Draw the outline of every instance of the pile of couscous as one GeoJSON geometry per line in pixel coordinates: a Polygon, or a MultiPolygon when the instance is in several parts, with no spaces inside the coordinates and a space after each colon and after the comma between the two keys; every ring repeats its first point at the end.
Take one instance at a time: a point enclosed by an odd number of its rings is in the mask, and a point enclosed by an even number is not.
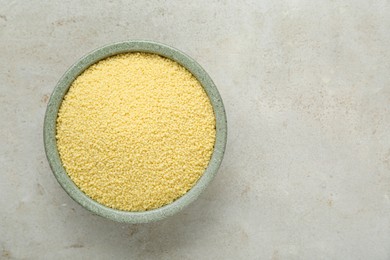
{"type": "Polygon", "coordinates": [[[190,190],[204,172],[212,155],[216,134],[214,113],[207,95],[198,81],[188,70],[172,60],[154,54],[140,53],[126,53],[107,58],[89,67],[73,82],[61,105],[57,120],[57,145],[61,160],[67,173],[74,182],[86,195],[100,203],[112,208],[127,211],[143,211],[158,208],[174,201],[190,190]]]}

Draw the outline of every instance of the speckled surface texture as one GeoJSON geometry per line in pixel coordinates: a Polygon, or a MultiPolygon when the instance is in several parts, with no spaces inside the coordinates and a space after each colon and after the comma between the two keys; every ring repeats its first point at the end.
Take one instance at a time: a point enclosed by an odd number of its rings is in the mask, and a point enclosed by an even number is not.
{"type": "Polygon", "coordinates": [[[58,181],[68,194],[81,205],[92,212],[115,221],[129,223],[146,223],[159,220],[172,215],[178,212],[195,200],[213,179],[217,172],[222,161],[226,145],[227,131],[227,126],[225,110],[219,93],[211,78],[197,62],[180,51],[164,44],[142,40],[124,41],[126,42],[113,43],[99,48],[86,55],[69,68],[69,69],[58,82],[48,102],[43,131],[44,137],[45,151],[52,170],[58,181]],[[197,79],[201,83],[209,98],[214,111],[216,126],[216,133],[214,150],[207,168],[202,176],[190,191],[172,203],[160,208],[143,212],[131,212],[112,209],[98,203],[87,196],[77,187],[67,174],[61,162],[57,148],[56,139],[56,123],[58,111],[63,98],[73,81],[86,69],[90,66],[107,57],[126,52],[143,52],[154,53],[171,59],[177,62],[189,70],[197,79]]]}
{"type": "Polygon", "coordinates": [[[55,1],[40,4],[31,1],[0,1],[0,138],[0,259],[7,259],[323,259],[390,259],[390,249],[390,1],[327,1],[296,0],[292,1],[154,1],[55,1]],[[42,133],[44,115],[49,96],[58,80],[73,63],[87,52],[104,45],[130,39],[149,39],[175,46],[197,60],[212,78],[222,96],[228,117],[228,142],[223,162],[215,179],[196,201],[179,213],[159,222],[135,225],[118,223],[93,215],[71,199],[56,181],[45,158],[42,133]]]}

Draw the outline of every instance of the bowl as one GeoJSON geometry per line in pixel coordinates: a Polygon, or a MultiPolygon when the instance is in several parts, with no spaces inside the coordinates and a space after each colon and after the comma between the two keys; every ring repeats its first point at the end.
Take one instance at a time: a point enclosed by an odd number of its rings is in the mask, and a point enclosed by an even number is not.
{"type": "Polygon", "coordinates": [[[227,139],[227,124],[224,106],[218,90],[209,76],[203,68],[192,58],[180,51],[172,47],[156,42],[141,40],[135,40],[110,44],[95,50],[84,56],[67,70],[57,84],[51,96],[47,106],[44,123],[44,144],[47,158],[53,173],[59,183],[71,198],[88,210],[98,215],[119,222],[134,223],[144,223],[157,221],[181,211],[185,207],[195,200],[210,183],[216,174],[223,158],[227,139]],[[130,52],[138,52],[153,53],[170,59],[180,64],[193,74],[203,87],[210,100],[214,113],[216,121],[216,138],[213,152],[207,168],[201,177],[189,191],[179,198],[171,203],[156,209],[145,211],[136,212],[119,210],[107,207],[90,198],[78,188],[68,175],[62,164],[57,147],[56,140],[56,123],[57,115],[63,99],[72,83],[80,74],[90,66],[107,57],[122,53],[127,53],[130,52]]]}

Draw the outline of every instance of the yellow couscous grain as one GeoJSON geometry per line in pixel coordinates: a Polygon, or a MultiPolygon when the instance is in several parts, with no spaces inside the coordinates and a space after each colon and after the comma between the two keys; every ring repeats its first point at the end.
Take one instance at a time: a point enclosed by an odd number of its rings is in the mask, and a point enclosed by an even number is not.
{"type": "Polygon", "coordinates": [[[194,185],[204,172],[212,155],[215,139],[215,116],[207,95],[198,81],[189,71],[174,61],[154,54],[140,53],[126,53],[107,58],[89,67],[73,82],[61,105],[57,120],[57,145],[61,160],[66,171],[75,184],[87,195],[100,203],[112,208],[128,211],[143,211],[157,208],[170,203],[183,195],[194,185]]]}

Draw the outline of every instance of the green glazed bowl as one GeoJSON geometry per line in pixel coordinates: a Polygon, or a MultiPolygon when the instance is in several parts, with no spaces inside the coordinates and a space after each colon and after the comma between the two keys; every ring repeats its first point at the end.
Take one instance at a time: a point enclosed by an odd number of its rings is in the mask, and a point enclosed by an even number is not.
{"type": "Polygon", "coordinates": [[[150,41],[136,40],[138,41],[129,41],[111,44],[93,51],[82,58],[72,66],[68,70],[58,82],[49,100],[45,116],[44,125],[44,144],[47,157],[52,170],[57,180],[69,196],[85,208],[96,214],[109,219],[120,222],[135,223],[145,223],[160,220],[176,213],[195,200],[211,181],[215,176],[223,158],[226,145],[227,133],[227,124],[225,111],[222,100],[218,91],[212,80],[202,67],[194,60],[182,52],[169,46],[163,44],[150,41]],[[197,79],[201,83],[211,102],[214,112],[216,120],[216,137],[214,149],[212,156],[207,168],[202,176],[197,182],[186,194],[169,204],[156,209],[140,212],[121,211],[107,207],[93,200],[80,190],[70,178],[63,167],[58,151],[56,141],[56,121],[58,112],[63,99],[73,81],[86,69],[100,60],[118,54],[128,52],[144,52],[157,54],[177,62],[189,70],[197,79]]]}

